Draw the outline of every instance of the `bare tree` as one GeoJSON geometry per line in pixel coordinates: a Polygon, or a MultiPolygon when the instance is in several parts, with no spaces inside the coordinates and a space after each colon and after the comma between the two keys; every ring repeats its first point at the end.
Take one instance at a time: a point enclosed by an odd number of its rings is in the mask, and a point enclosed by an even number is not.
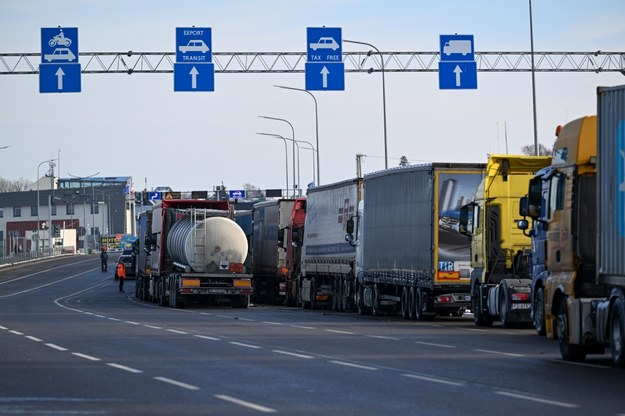
{"type": "Polygon", "coordinates": [[[0,192],[20,192],[25,191],[31,188],[33,182],[25,178],[21,177],[15,180],[10,180],[0,177],[0,192]]]}
{"type": "MultiPolygon", "coordinates": [[[[531,156],[535,155],[535,147],[532,143],[531,145],[527,145],[522,147],[521,150],[522,154],[531,156]]],[[[552,149],[550,149],[539,143],[539,156],[550,156],[552,153],[552,149]]]]}

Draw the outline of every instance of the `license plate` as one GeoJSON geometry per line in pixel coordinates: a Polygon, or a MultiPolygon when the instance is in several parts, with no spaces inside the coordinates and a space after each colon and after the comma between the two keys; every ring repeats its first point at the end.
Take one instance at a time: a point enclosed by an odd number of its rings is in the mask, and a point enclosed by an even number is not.
{"type": "Polygon", "coordinates": [[[512,304],[511,310],[526,310],[531,308],[531,304],[529,303],[515,303],[517,304],[512,304]]]}

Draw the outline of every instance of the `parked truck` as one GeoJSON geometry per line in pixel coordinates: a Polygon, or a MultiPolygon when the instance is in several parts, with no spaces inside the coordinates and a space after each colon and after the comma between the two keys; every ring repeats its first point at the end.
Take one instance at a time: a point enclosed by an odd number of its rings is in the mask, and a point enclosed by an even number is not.
{"type": "Polygon", "coordinates": [[[228,303],[233,307],[248,307],[252,291],[251,276],[244,268],[243,263],[247,254],[247,241],[243,229],[232,220],[234,214],[227,201],[193,200],[165,200],[139,215],[139,240],[142,253],[139,257],[139,266],[141,271],[138,276],[136,293],[140,299],[159,303],[162,306],[183,307],[190,301],[194,301],[215,304],[228,303]]]}
{"type": "Polygon", "coordinates": [[[285,302],[287,293],[287,278],[290,274],[287,265],[287,258],[290,248],[284,244],[284,234],[291,224],[293,211],[296,204],[296,199],[281,199],[260,202],[254,205],[253,212],[253,245],[252,254],[254,298],[254,303],[280,304],[285,302]]]}
{"type": "Polygon", "coordinates": [[[329,307],[337,311],[348,311],[352,309],[355,284],[355,276],[354,272],[356,251],[354,247],[345,240],[347,222],[354,217],[363,193],[361,177],[328,185],[316,187],[309,190],[307,196],[307,212],[305,224],[305,235],[301,259],[302,266],[297,285],[300,289],[302,306],[306,308],[329,307]]]}
{"type": "Polygon", "coordinates": [[[550,164],[551,157],[512,155],[491,155],[488,160],[486,174],[476,191],[473,201],[462,207],[460,215],[460,233],[469,237],[471,242],[471,308],[476,326],[490,326],[495,319],[500,319],[502,328],[507,328],[513,325],[532,323],[530,312],[531,308],[530,297],[531,280],[530,275],[531,240],[517,226],[516,222],[521,219],[519,212],[519,199],[527,193],[529,181],[540,169],[550,164]]]}
{"type": "Polygon", "coordinates": [[[527,200],[521,205],[535,223],[543,223],[546,227],[546,269],[547,277],[544,288],[545,331],[548,338],[558,340],[561,354],[565,360],[581,361],[589,354],[601,354],[610,348],[614,366],[625,367],[625,250],[625,86],[609,88],[598,88],[598,115],[585,117],[573,121],[558,129],[551,168],[540,173],[530,186],[527,200]]]}
{"type": "Polygon", "coordinates": [[[289,224],[287,227],[280,230],[278,245],[286,250],[286,269],[283,271],[286,282],[286,302],[287,306],[298,306],[301,302],[301,293],[297,278],[301,273],[302,250],[304,238],[304,230],[307,213],[307,198],[296,198],[289,224]]]}
{"type": "Polygon", "coordinates": [[[360,314],[379,314],[383,310],[400,311],[405,318],[425,319],[436,315],[461,315],[470,305],[470,244],[467,238],[459,233],[460,208],[470,200],[485,173],[485,164],[453,163],[434,163],[425,165],[394,168],[364,176],[364,198],[359,208],[357,216],[348,224],[346,238],[356,246],[356,283],[354,301],[360,314]]]}

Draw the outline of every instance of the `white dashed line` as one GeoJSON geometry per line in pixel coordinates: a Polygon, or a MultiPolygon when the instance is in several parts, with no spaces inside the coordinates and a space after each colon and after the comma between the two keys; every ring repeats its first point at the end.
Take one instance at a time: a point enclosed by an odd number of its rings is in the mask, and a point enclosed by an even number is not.
{"type": "Polygon", "coordinates": [[[149,325],[145,324],[147,325],[144,325],[144,327],[153,329],[160,330],[163,328],[158,326],[149,325]]]}
{"type": "Polygon", "coordinates": [[[133,325],[140,325],[140,323],[132,321],[124,321],[125,323],[133,325]]]}
{"type": "Polygon", "coordinates": [[[168,378],[162,377],[154,377],[154,379],[159,381],[173,385],[190,390],[200,390],[200,388],[199,387],[188,384],[174,380],[168,378]]]}
{"type": "Polygon", "coordinates": [[[474,351],[479,352],[508,356],[513,357],[523,357],[526,356],[522,354],[508,353],[496,351],[479,349],[474,349],[474,351]]]}
{"type": "Polygon", "coordinates": [[[361,365],[340,361],[335,360],[331,360],[330,363],[355,368],[367,370],[372,370],[374,371],[379,369],[376,369],[378,368],[361,365]]]}
{"type": "Polygon", "coordinates": [[[397,338],[385,336],[373,335],[366,335],[366,337],[378,339],[390,340],[394,340],[398,341],[401,339],[397,338]]]}
{"type": "Polygon", "coordinates": [[[256,320],[247,318],[239,318],[239,320],[249,322],[256,322],[256,320]]]}
{"type": "Polygon", "coordinates": [[[414,342],[417,344],[429,346],[445,348],[456,348],[456,346],[443,344],[431,343],[427,342],[417,341],[418,342],[414,342]]]}
{"type": "Polygon", "coordinates": [[[95,317],[102,318],[108,318],[105,316],[97,314],[92,315],[95,317]]]}
{"type": "Polygon", "coordinates": [[[350,335],[354,335],[354,333],[352,332],[337,330],[329,329],[325,329],[325,331],[333,333],[342,334],[350,335]]]}
{"type": "Polygon", "coordinates": [[[139,373],[143,373],[143,371],[129,367],[114,363],[107,363],[108,366],[122,370],[132,373],[138,374],[139,373]]]}
{"type": "Polygon", "coordinates": [[[25,335],[21,332],[13,330],[9,330],[9,332],[14,334],[17,335],[25,335]]]}
{"type": "Polygon", "coordinates": [[[96,357],[95,357],[80,353],[73,352],[72,354],[78,357],[86,359],[92,361],[100,361],[102,360],[96,357]]]}
{"type": "Polygon", "coordinates": [[[253,345],[237,342],[231,341],[229,343],[233,345],[235,345],[248,348],[256,349],[260,349],[261,347],[253,345]]]}
{"type": "Polygon", "coordinates": [[[401,374],[405,377],[431,382],[455,386],[463,386],[464,384],[462,383],[445,380],[437,378],[422,376],[411,374],[401,374]]]}
{"type": "Polygon", "coordinates": [[[271,350],[274,352],[280,354],[306,359],[310,359],[314,358],[313,356],[295,353],[281,350],[271,350]]]}
{"type": "Polygon", "coordinates": [[[487,332],[489,331],[485,329],[467,328],[457,328],[465,331],[476,332],[487,332]]]}
{"type": "Polygon", "coordinates": [[[549,360],[552,362],[562,364],[578,366],[591,368],[604,369],[610,369],[611,367],[599,365],[580,362],[575,362],[569,361],[559,360],[553,359],[555,360],[549,360]]]}
{"type": "Polygon", "coordinates": [[[242,400],[234,398],[230,396],[224,395],[215,395],[214,397],[219,399],[251,409],[259,412],[266,413],[273,413],[277,411],[274,409],[263,406],[257,404],[242,400]]]}
{"type": "Polygon", "coordinates": [[[215,341],[220,341],[220,339],[218,338],[208,336],[200,335],[193,335],[196,337],[202,339],[210,340],[215,341]]]}
{"type": "Polygon", "coordinates": [[[167,329],[168,332],[170,332],[183,335],[187,335],[188,333],[186,332],[173,329],[167,329]]]}
{"type": "Polygon", "coordinates": [[[48,343],[45,344],[45,345],[56,350],[61,351],[68,351],[67,349],[54,344],[48,343]]]}
{"type": "Polygon", "coordinates": [[[109,317],[106,319],[117,322],[121,322],[121,320],[116,318],[110,317],[109,317]]]}
{"type": "Polygon", "coordinates": [[[0,329],[4,330],[8,330],[8,328],[3,326],[0,326],[0,329]]]}
{"type": "Polygon", "coordinates": [[[314,327],[298,325],[291,325],[291,327],[293,327],[303,329],[312,330],[317,329],[314,327]]]}
{"type": "Polygon", "coordinates": [[[571,403],[563,402],[547,399],[541,398],[515,393],[503,391],[495,391],[495,393],[501,395],[530,401],[562,407],[569,408],[578,408],[579,406],[571,403]]]}
{"type": "Polygon", "coordinates": [[[25,337],[33,341],[38,342],[42,342],[42,340],[36,337],[32,336],[27,336],[25,337]]]}
{"type": "Polygon", "coordinates": [[[277,325],[279,326],[284,325],[284,323],[268,321],[262,321],[262,323],[273,325],[277,325]]]}

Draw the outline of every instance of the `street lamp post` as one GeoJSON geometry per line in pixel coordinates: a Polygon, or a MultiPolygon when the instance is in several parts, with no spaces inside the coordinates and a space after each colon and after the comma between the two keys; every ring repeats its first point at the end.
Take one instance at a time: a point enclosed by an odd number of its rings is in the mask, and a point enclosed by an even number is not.
{"type": "Polygon", "coordinates": [[[294,198],[296,196],[295,191],[296,187],[299,187],[299,184],[296,185],[295,169],[295,133],[293,125],[287,120],[285,119],[267,116],[258,116],[261,118],[272,120],[281,121],[287,123],[290,127],[292,131],[293,152],[293,186],[294,190],[293,194],[294,198]]]}
{"type": "Polygon", "coordinates": [[[288,195],[289,188],[288,173],[288,156],[287,139],[281,136],[273,134],[265,133],[258,133],[256,134],[261,135],[268,136],[281,139],[284,141],[285,151],[285,177],[286,181],[287,197],[288,195]]]}
{"type": "MultiPolygon", "coordinates": [[[[374,49],[379,54],[381,63],[382,83],[383,116],[384,142],[385,164],[385,169],[388,169],[388,163],[387,140],[387,133],[386,110],[385,87],[385,70],[384,59],[382,53],[373,45],[369,43],[358,41],[349,40],[343,39],[343,42],[363,45],[368,46],[374,49]]],[[[368,56],[371,56],[371,51],[369,51],[368,56]]]]}
{"type": "Polygon", "coordinates": [[[534,53],[533,28],[532,9],[532,4],[531,0],[529,0],[529,7],[530,29],[531,56],[531,70],[532,88],[533,110],[534,137],[535,155],[539,156],[538,140],[537,125],[536,102],[535,83],[535,76],[534,53]]]}
{"type": "Polygon", "coordinates": [[[50,159],[40,163],[37,168],[37,177],[36,175],[37,181],[37,234],[36,232],[37,238],[37,254],[39,251],[39,242],[40,216],[39,212],[40,210],[40,186],[39,184],[40,180],[39,173],[39,169],[43,164],[48,163],[52,165],[54,161],[54,159],[50,159]]]}
{"type": "MultiPolygon", "coordinates": [[[[312,97],[315,107],[315,119],[316,141],[317,163],[317,180],[316,178],[317,185],[320,185],[320,172],[319,149],[319,142],[318,119],[318,104],[315,96],[311,92],[304,89],[297,88],[288,86],[274,85],[275,87],[284,89],[304,92],[308,94],[312,97]]],[[[313,176],[313,182],[315,179],[313,176]]]]}
{"type": "MultiPolygon", "coordinates": [[[[87,240],[87,227],[85,227],[86,223],[86,201],[87,197],[85,193],[84,184],[84,180],[95,176],[99,174],[99,171],[94,174],[82,177],[74,175],[68,172],[68,175],[75,178],[80,179],[82,191],[81,197],[83,201],[83,221],[84,221],[82,226],[84,230],[83,241],[83,245],[84,253],[86,254],[88,253],[87,240]]],[[[93,187],[93,183],[91,186],[93,187]]]]}
{"type": "MultiPolygon", "coordinates": [[[[298,143],[303,143],[308,145],[311,147],[304,147],[304,149],[309,150],[311,150],[312,158],[312,164],[313,182],[315,182],[315,154],[316,150],[313,145],[309,142],[304,140],[297,140],[298,143]]],[[[318,154],[317,156],[317,163],[318,161],[318,154]]]]}

